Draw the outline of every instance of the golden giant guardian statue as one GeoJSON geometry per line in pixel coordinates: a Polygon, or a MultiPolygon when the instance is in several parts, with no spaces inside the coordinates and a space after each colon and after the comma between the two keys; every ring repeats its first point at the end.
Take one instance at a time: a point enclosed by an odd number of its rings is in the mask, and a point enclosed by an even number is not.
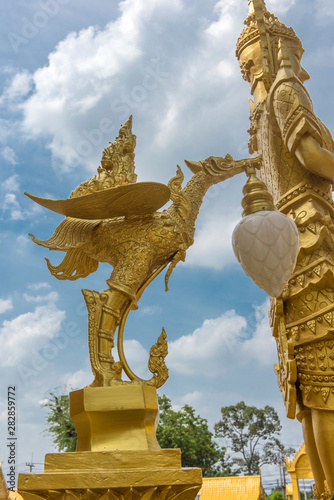
{"type": "Polygon", "coordinates": [[[333,217],[332,184],[334,177],[334,144],[330,132],[315,114],[311,98],[304,85],[309,76],[300,63],[304,51],[301,42],[292,28],[286,26],[268,11],[263,0],[250,0],[248,16],[243,30],[238,39],[236,53],[244,79],[248,81],[253,99],[251,103],[249,151],[254,155],[262,154],[263,164],[258,176],[265,182],[273,196],[276,207],[295,221],[299,231],[300,247],[295,269],[280,298],[272,299],[271,314],[273,333],[276,340],[279,360],[276,371],[289,419],[297,417],[302,424],[304,437],[316,484],[316,498],[329,498],[334,492],[334,318],[333,217]]]}

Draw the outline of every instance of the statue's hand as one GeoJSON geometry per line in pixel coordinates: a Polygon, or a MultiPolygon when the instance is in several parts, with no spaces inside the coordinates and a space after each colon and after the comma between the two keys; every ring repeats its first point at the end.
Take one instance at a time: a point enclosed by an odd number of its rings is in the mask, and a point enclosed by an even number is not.
{"type": "Polygon", "coordinates": [[[185,160],[186,165],[195,175],[201,171],[211,177],[217,177],[217,182],[223,181],[250,168],[260,168],[262,163],[262,155],[252,158],[238,160],[234,160],[231,155],[228,154],[224,157],[209,157],[203,161],[191,161],[185,160]]]}

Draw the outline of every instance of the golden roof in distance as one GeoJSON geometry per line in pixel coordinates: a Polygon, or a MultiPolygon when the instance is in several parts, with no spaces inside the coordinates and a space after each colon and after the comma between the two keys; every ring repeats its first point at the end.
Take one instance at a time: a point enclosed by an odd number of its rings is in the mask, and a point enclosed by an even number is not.
{"type": "Polygon", "coordinates": [[[305,443],[303,442],[293,458],[293,459],[286,458],[286,466],[287,472],[292,473],[296,473],[299,480],[300,479],[313,479],[313,475],[310,463],[309,458],[306,451],[305,443]]]}
{"type": "Polygon", "coordinates": [[[292,496],[293,494],[293,486],[288,484],[286,484],[286,495],[288,496],[292,496]]]}
{"type": "Polygon", "coordinates": [[[265,496],[260,475],[254,476],[239,476],[225,477],[203,478],[203,484],[200,493],[200,500],[264,500],[265,496]]]}

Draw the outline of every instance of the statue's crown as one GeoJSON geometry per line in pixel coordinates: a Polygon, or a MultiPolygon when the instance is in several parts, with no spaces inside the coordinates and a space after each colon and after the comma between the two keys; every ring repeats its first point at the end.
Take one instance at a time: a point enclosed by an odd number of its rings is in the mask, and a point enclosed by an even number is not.
{"type": "Polygon", "coordinates": [[[238,38],[236,49],[236,55],[238,59],[243,49],[256,41],[260,40],[261,44],[265,44],[265,38],[268,34],[270,39],[277,39],[282,38],[294,40],[301,45],[301,42],[292,27],[287,27],[284,23],[280,22],[276,16],[267,10],[264,0],[249,0],[249,13],[245,21],[244,20],[245,27],[238,38]]]}
{"type": "Polygon", "coordinates": [[[259,42],[260,46],[262,62],[262,69],[261,76],[258,76],[257,80],[262,80],[267,91],[269,91],[278,69],[277,58],[279,41],[286,40],[295,41],[303,51],[301,42],[291,27],[287,27],[284,23],[280,22],[276,16],[267,10],[264,0],[249,0],[249,13],[244,23],[245,27],[237,40],[236,55],[239,61],[243,78],[250,83],[250,69],[252,61],[241,61],[240,57],[243,50],[255,42],[259,42]]]}

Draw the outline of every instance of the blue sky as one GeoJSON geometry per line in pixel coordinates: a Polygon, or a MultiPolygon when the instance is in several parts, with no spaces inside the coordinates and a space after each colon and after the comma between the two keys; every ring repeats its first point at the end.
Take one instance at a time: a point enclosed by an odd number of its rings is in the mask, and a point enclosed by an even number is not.
{"type": "MultiPolygon", "coordinates": [[[[6,436],[6,397],[8,385],[17,385],[18,433],[18,471],[24,471],[32,455],[38,471],[46,453],[54,449],[43,433],[45,413],[40,407],[49,390],[68,384],[78,389],[93,381],[88,358],[86,312],[80,288],[103,290],[111,270],[105,265],[85,280],[61,283],[50,275],[43,259],[48,256],[53,264],[59,262],[60,256],[32,243],[26,234],[33,233],[39,240],[48,238],[63,217],[35,205],[23,195],[23,191],[46,197],[66,198],[75,187],[95,173],[105,146],[117,136],[119,127],[133,113],[133,132],[137,135],[136,170],[139,182],[149,180],[167,183],[180,163],[187,180],[191,177],[183,163],[184,158],[197,160],[229,153],[236,158],[248,157],[247,143],[249,89],[241,76],[234,53],[236,40],[247,14],[247,0],[127,0],[120,2],[76,0],[14,1],[1,3],[0,88],[1,240],[0,339],[2,391],[0,405],[1,436],[6,436]]],[[[171,378],[159,392],[169,395],[177,408],[190,403],[212,426],[220,417],[220,407],[241,401],[260,407],[270,404],[278,411],[283,425],[282,442],[299,447],[302,439],[299,423],[285,419],[283,404],[273,370],[276,360],[275,347],[268,324],[268,298],[242,271],[232,252],[231,234],[241,215],[241,191],[245,178],[240,176],[211,189],[206,196],[197,224],[195,243],[188,251],[186,263],[178,265],[170,279],[170,292],[164,293],[163,277],[159,277],[143,295],[137,312],[131,313],[126,328],[126,353],[135,371],[145,377],[148,352],[164,325],[170,342],[169,365],[171,378]]],[[[268,0],[267,6],[287,24],[294,27],[306,50],[303,62],[312,79],[307,83],[319,118],[333,131],[332,86],[334,67],[334,45],[333,36],[334,4],[329,0],[268,0]]],[[[273,480],[275,472],[270,469],[266,480],[273,480]]]]}

